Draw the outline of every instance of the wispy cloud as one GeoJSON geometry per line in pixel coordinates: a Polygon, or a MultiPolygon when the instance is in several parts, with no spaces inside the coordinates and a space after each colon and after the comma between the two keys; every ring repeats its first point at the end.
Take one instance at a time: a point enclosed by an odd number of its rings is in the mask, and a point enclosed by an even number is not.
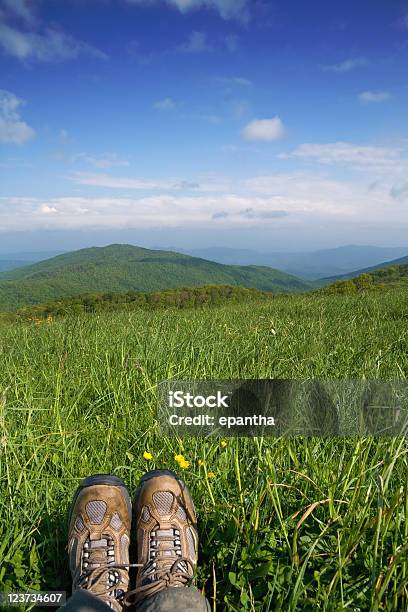
{"type": "Polygon", "coordinates": [[[209,42],[208,44],[207,36],[204,32],[198,31],[192,31],[189,36],[188,40],[183,44],[178,49],[186,53],[199,53],[210,49],[209,42]]]}
{"type": "Polygon", "coordinates": [[[234,76],[230,77],[217,77],[216,80],[220,83],[229,86],[235,86],[250,87],[254,84],[253,83],[252,81],[244,77],[237,76],[234,76]]]}
{"type": "Polygon", "coordinates": [[[249,17],[249,0],[126,0],[130,3],[145,6],[153,6],[161,3],[165,3],[176,8],[183,13],[199,9],[212,9],[217,11],[222,18],[227,20],[234,19],[243,21],[247,21],[249,17]]]}
{"type": "MultiPolygon", "coordinates": [[[[385,212],[392,216],[392,204],[399,200],[406,200],[408,196],[408,184],[406,180],[408,173],[408,154],[407,143],[395,146],[362,145],[354,143],[340,142],[321,144],[306,143],[298,146],[291,152],[278,155],[280,159],[293,159],[310,163],[314,165],[319,164],[323,166],[330,167],[336,172],[340,169],[346,169],[352,172],[355,177],[356,194],[363,184],[365,193],[361,193],[362,201],[366,199],[367,193],[371,199],[371,204],[383,202],[385,212]]],[[[325,179],[325,183],[316,186],[316,193],[325,189],[325,185],[330,186],[325,179]]],[[[264,185],[267,189],[274,185],[268,180],[264,185]]],[[[256,179],[258,187],[262,185],[262,177],[256,179]]],[[[297,180],[300,186],[301,181],[297,180]]],[[[279,187],[274,183],[275,188],[279,187]]]]}
{"type": "Polygon", "coordinates": [[[323,71],[328,71],[342,73],[348,72],[360,67],[364,66],[369,64],[369,62],[366,58],[362,57],[358,57],[354,58],[350,58],[341,62],[335,64],[323,65],[320,66],[323,71]]]}
{"type": "Polygon", "coordinates": [[[224,41],[225,46],[227,50],[231,53],[235,52],[238,49],[239,45],[239,37],[235,34],[230,34],[225,36],[224,41]]]}
{"type": "Polygon", "coordinates": [[[83,54],[102,59],[107,57],[105,53],[94,47],[76,39],[60,31],[48,29],[41,33],[25,32],[16,29],[4,23],[0,25],[0,45],[7,54],[21,60],[28,60],[33,59],[43,62],[50,62],[74,59],[83,54]]]}
{"type": "Polygon", "coordinates": [[[106,174],[100,173],[94,174],[82,172],[76,172],[69,178],[73,181],[79,184],[113,189],[142,190],[148,191],[153,190],[194,190],[199,188],[200,184],[180,179],[154,180],[141,178],[125,177],[117,177],[110,174],[106,174]]]}
{"type": "Polygon", "coordinates": [[[366,172],[350,180],[332,178],[325,173],[298,171],[260,176],[227,182],[222,191],[204,192],[199,185],[176,179],[115,179],[106,175],[78,175],[72,179],[80,184],[109,187],[118,190],[131,189],[154,192],[124,197],[117,193],[104,197],[12,198],[0,198],[0,226],[3,231],[36,229],[137,228],[189,228],[199,231],[227,228],[243,229],[249,227],[263,229],[267,226],[274,228],[276,224],[289,235],[301,227],[313,227],[322,223],[329,227],[342,227],[346,233],[357,226],[366,227],[368,218],[373,229],[388,226],[408,227],[408,206],[404,205],[408,195],[407,172],[402,172],[398,181],[391,182],[389,166],[385,168],[383,173],[375,172],[381,179],[374,190],[369,188],[373,168],[368,167],[366,172]]]}
{"type": "Polygon", "coordinates": [[[7,11],[22,19],[26,22],[30,24],[36,21],[33,5],[26,0],[1,0],[0,5],[7,11]]]}
{"type": "Polygon", "coordinates": [[[274,141],[283,138],[286,134],[286,129],[283,123],[279,117],[277,116],[267,119],[254,119],[245,126],[242,132],[243,135],[246,140],[255,141],[274,141]]]}
{"type": "Polygon", "coordinates": [[[249,114],[251,111],[251,107],[248,101],[246,100],[235,100],[232,102],[232,106],[231,110],[232,114],[236,119],[240,119],[242,117],[246,114],[249,114]]]}
{"type": "Polygon", "coordinates": [[[224,211],[218,211],[213,213],[212,218],[222,220],[227,219],[242,218],[254,220],[264,220],[279,219],[285,217],[287,217],[289,213],[285,210],[276,210],[260,209],[256,209],[249,207],[244,209],[230,212],[224,211]]]}
{"type": "Polygon", "coordinates": [[[398,147],[390,147],[363,145],[345,142],[336,142],[334,143],[320,144],[308,143],[302,144],[297,147],[290,153],[283,153],[278,156],[282,159],[292,158],[313,161],[328,165],[339,164],[346,164],[360,166],[379,166],[386,167],[393,166],[400,159],[401,151],[398,147]]]}
{"type": "Polygon", "coordinates": [[[408,29],[408,12],[406,9],[406,11],[402,13],[400,17],[395,21],[393,25],[394,25],[398,28],[403,29],[408,29]]]}
{"type": "Polygon", "coordinates": [[[404,182],[396,185],[393,185],[390,191],[390,194],[392,198],[397,200],[400,199],[407,198],[408,200],[408,182],[404,182]]]}
{"type": "Polygon", "coordinates": [[[223,121],[223,117],[219,115],[211,114],[207,114],[209,115],[201,115],[201,119],[213,125],[218,125],[222,123],[223,121]]]}
{"type": "Polygon", "coordinates": [[[373,91],[365,91],[360,93],[358,97],[361,102],[366,104],[369,103],[379,103],[391,100],[392,98],[392,94],[388,92],[382,91],[375,92],[373,91]]]}
{"type": "Polygon", "coordinates": [[[96,168],[101,169],[106,169],[116,167],[122,167],[129,166],[129,162],[127,160],[121,159],[117,153],[106,153],[99,157],[85,154],[87,153],[81,153],[76,155],[73,161],[82,161],[96,168]]]}
{"type": "Polygon", "coordinates": [[[250,219],[260,219],[264,220],[269,219],[275,219],[282,218],[288,216],[288,212],[284,210],[261,210],[250,207],[243,210],[239,211],[239,214],[244,217],[250,219]]]}
{"type": "Polygon", "coordinates": [[[283,219],[289,214],[282,207],[282,199],[229,195],[217,196],[180,196],[166,194],[135,198],[127,197],[66,197],[42,199],[38,198],[0,198],[1,231],[10,231],[45,228],[50,229],[107,228],[166,228],[183,226],[192,228],[213,227],[214,221],[218,224],[227,221],[229,225],[240,227],[257,226],[283,219]]]}
{"type": "Polygon", "coordinates": [[[171,110],[175,109],[177,105],[175,101],[171,98],[170,97],[166,97],[166,98],[157,101],[153,103],[153,108],[157,110],[163,110],[161,111],[171,110]]]}
{"type": "Polygon", "coordinates": [[[1,5],[0,12],[0,48],[8,55],[23,61],[34,60],[42,62],[49,62],[73,59],[83,54],[99,58],[107,58],[106,54],[95,47],[73,37],[54,27],[47,27],[42,25],[35,15],[31,3],[21,0],[0,0],[1,5]]]}
{"type": "Polygon", "coordinates": [[[20,114],[20,108],[25,102],[14,94],[5,90],[0,90],[0,142],[15,144],[21,144],[29,140],[34,137],[35,133],[34,129],[21,119],[20,114]]]}

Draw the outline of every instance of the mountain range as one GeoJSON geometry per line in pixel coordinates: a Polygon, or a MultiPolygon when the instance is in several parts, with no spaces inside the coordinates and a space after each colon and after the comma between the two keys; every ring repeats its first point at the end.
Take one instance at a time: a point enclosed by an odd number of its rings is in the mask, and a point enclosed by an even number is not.
{"type": "MultiPolygon", "coordinates": [[[[255,250],[220,247],[216,247],[200,249],[185,249],[174,247],[153,247],[154,250],[162,250],[182,253],[223,264],[245,266],[251,265],[271,267],[307,280],[327,278],[349,274],[355,274],[356,270],[364,269],[381,264],[387,261],[408,255],[408,247],[384,247],[357,245],[349,245],[328,249],[318,250],[311,252],[259,252],[255,250]]],[[[63,252],[34,252],[0,253],[0,272],[14,269],[53,257],[63,252]]]]}
{"type": "Polygon", "coordinates": [[[0,310],[14,310],[25,305],[42,303],[61,298],[93,292],[156,291],[184,287],[194,287],[214,284],[238,286],[259,289],[263,291],[281,293],[306,291],[311,288],[310,284],[291,275],[265,266],[238,266],[226,265],[183,254],[168,251],[152,250],[130,245],[112,245],[105,247],[96,247],[70,252],[39,262],[0,274],[0,310]]]}
{"type": "Polygon", "coordinates": [[[217,247],[202,249],[179,250],[190,255],[230,265],[248,265],[269,266],[299,277],[304,279],[311,280],[353,273],[357,270],[378,265],[386,261],[408,255],[408,247],[384,247],[356,245],[345,246],[308,252],[289,252],[285,253],[275,252],[264,253],[252,250],[217,247]]]}
{"type": "MultiPolygon", "coordinates": [[[[213,285],[227,285],[254,289],[275,293],[297,293],[328,285],[336,281],[354,278],[364,273],[395,266],[400,271],[393,276],[405,275],[408,255],[342,274],[315,280],[306,280],[269,266],[251,265],[228,265],[178,252],[144,248],[123,244],[116,244],[103,247],[94,247],[66,253],[14,269],[0,272],[0,311],[12,311],[22,307],[90,293],[123,293],[127,291],[148,292],[213,285]]],[[[327,252],[332,264],[336,257],[344,263],[345,259],[340,249],[332,249],[337,253],[327,252]]],[[[239,251],[241,258],[249,251],[239,251]]],[[[397,280],[386,274],[388,281],[397,280]]],[[[351,255],[348,249],[349,263],[351,255]]]]}

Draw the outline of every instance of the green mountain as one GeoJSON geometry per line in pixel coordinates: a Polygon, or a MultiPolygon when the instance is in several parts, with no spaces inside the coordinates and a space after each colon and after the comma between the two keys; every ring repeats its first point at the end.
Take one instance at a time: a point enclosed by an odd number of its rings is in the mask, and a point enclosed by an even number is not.
{"type": "Polygon", "coordinates": [[[255,288],[263,291],[281,293],[306,291],[311,288],[309,284],[295,277],[268,267],[254,266],[239,266],[225,265],[179,253],[146,249],[129,245],[112,245],[105,247],[95,247],[63,254],[37,263],[0,274],[0,310],[14,310],[22,306],[47,302],[55,299],[93,292],[157,291],[183,287],[194,287],[208,285],[228,285],[255,288]]]}

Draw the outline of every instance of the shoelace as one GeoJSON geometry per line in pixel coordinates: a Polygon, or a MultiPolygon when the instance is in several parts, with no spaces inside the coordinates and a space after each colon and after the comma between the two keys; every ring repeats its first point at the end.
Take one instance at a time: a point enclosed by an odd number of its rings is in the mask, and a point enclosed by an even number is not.
{"type": "MultiPolygon", "coordinates": [[[[161,529],[157,528],[150,533],[149,556],[150,564],[146,564],[146,568],[142,572],[145,580],[154,579],[157,567],[164,565],[169,566],[172,558],[182,557],[181,541],[180,536],[180,531],[174,528],[166,529],[161,529]],[[169,543],[170,546],[160,546],[165,543],[169,543]],[[167,557],[164,553],[170,553],[167,557]]],[[[180,561],[180,567],[176,567],[181,571],[185,571],[187,568],[180,561]]]]}
{"type": "Polygon", "coordinates": [[[82,553],[82,567],[84,571],[82,573],[75,582],[76,588],[88,589],[104,600],[110,608],[124,597],[125,593],[122,589],[116,589],[122,579],[121,570],[127,570],[131,567],[139,567],[141,564],[121,564],[115,563],[115,558],[114,541],[108,538],[103,538],[99,540],[88,540],[84,545],[82,553]]]}
{"type": "Polygon", "coordinates": [[[180,531],[176,528],[162,529],[158,527],[150,532],[149,547],[149,559],[142,567],[139,577],[140,585],[133,590],[128,592],[124,599],[126,605],[136,604],[142,600],[153,595],[167,587],[180,587],[188,585],[192,580],[192,576],[194,569],[190,560],[182,556],[182,552],[180,535],[180,531]],[[189,573],[189,568],[191,568],[191,576],[189,573]]]}
{"type": "MultiPolygon", "coordinates": [[[[128,606],[136,604],[168,587],[185,587],[192,583],[193,578],[188,572],[189,566],[193,574],[194,568],[191,562],[188,558],[180,557],[175,559],[172,565],[155,571],[155,579],[139,586],[132,590],[127,592],[123,599],[123,605],[128,606]],[[186,569],[181,570],[180,567],[185,566],[186,569]]],[[[150,574],[151,559],[143,566],[139,564],[142,567],[141,574],[150,574]]]]}

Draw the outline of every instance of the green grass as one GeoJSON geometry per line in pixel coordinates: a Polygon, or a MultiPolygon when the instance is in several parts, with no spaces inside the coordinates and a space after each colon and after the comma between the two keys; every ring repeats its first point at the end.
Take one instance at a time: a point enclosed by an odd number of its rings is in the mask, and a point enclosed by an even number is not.
{"type": "Polygon", "coordinates": [[[178,469],[173,456],[181,452],[191,464],[183,473],[197,504],[201,544],[198,587],[205,590],[216,610],[403,610],[406,605],[408,572],[408,448],[407,439],[230,438],[224,449],[218,439],[172,439],[159,436],[155,421],[157,382],[163,379],[288,377],[293,378],[406,378],[408,367],[408,290],[403,289],[381,293],[371,292],[348,296],[299,296],[253,304],[232,304],[200,310],[168,310],[94,314],[35,323],[3,323],[0,328],[0,589],[30,587],[70,589],[66,555],[66,516],[72,495],[81,478],[94,472],[110,471],[125,479],[133,493],[144,470],[154,467],[178,469]],[[151,451],[154,461],[144,461],[143,450],[151,451]]]}

